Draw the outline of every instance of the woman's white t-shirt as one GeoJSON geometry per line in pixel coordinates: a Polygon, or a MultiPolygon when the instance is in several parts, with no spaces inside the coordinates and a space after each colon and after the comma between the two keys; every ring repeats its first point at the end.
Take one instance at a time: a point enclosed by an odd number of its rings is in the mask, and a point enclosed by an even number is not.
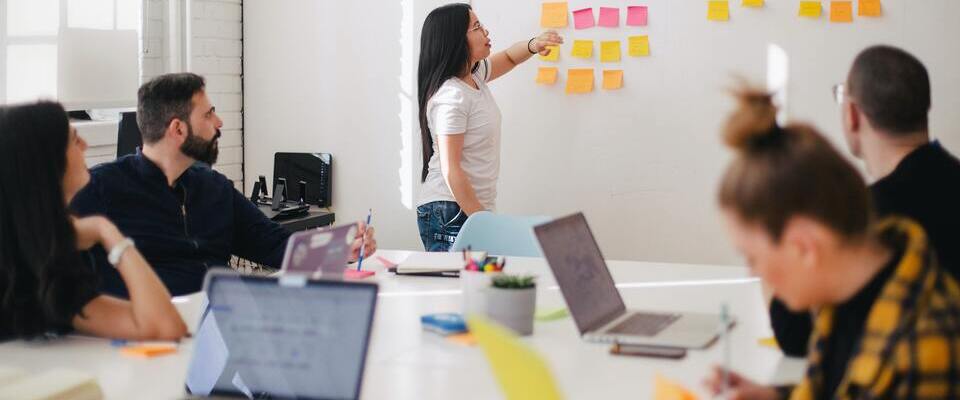
{"type": "Polygon", "coordinates": [[[418,206],[436,201],[456,201],[441,172],[438,135],[465,134],[461,166],[467,176],[481,205],[487,210],[495,210],[497,191],[497,182],[500,170],[501,113],[487,85],[489,77],[489,64],[487,60],[482,60],[476,72],[470,75],[479,89],[475,89],[456,77],[448,79],[427,102],[426,117],[433,141],[433,154],[429,161],[427,177],[421,189],[418,206]]]}

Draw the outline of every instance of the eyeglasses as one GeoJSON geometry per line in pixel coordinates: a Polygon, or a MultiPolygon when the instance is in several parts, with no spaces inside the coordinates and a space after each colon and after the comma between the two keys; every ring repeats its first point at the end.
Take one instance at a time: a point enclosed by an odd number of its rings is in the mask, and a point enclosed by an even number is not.
{"type": "Polygon", "coordinates": [[[476,31],[481,30],[486,31],[484,26],[478,21],[477,21],[472,28],[468,30],[468,34],[473,32],[476,31]]]}
{"type": "Polygon", "coordinates": [[[832,87],[832,91],[833,97],[835,101],[838,105],[842,105],[846,97],[845,84],[841,83],[840,84],[836,84],[832,87]]]}

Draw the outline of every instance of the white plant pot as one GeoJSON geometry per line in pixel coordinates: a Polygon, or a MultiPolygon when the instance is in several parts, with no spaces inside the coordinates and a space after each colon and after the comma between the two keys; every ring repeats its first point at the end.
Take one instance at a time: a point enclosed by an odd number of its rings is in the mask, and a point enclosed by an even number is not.
{"type": "Polygon", "coordinates": [[[485,291],[486,297],[486,313],[489,318],[514,331],[520,335],[529,335],[533,333],[533,325],[536,301],[536,288],[516,289],[505,289],[490,287],[485,291]]]}
{"type": "Polygon", "coordinates": [[[476,271],[469,271],[463,270],[459,272],[462,292],[462,313],[465,318],[475,314],[486,315],[486,290],[490,288],[493,277],[500,275],[502,272],[492,272],[488,273],[476,271]]]}

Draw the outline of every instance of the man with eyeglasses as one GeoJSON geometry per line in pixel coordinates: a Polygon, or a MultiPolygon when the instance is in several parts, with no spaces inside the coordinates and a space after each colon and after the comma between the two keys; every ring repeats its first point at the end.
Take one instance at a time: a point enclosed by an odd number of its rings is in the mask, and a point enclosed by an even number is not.
{"type": "MultiPolygon", "coordinates": [[[[960,280],[960,161],[945,150],[937,140],[931,141],[928,128],[928,114],[931,103],[931,90],[927,70],[918,59],[903,50],[888,46],[873,46],[861,52],[855,60],[845,83],[833,86],[834,98],[841,107],[845,137],[851,152],[864,161],[868,174],[874,181],[870,188],[877,216],[902,215],[914,219],[922,225],[929,238],[940,265],[960,280]]],[[[810,313],[792,313],[775,297],[770,308],[771,320],[778,343],[786,355],[803,356],[807,354],[812,322],[810,313]]]]}

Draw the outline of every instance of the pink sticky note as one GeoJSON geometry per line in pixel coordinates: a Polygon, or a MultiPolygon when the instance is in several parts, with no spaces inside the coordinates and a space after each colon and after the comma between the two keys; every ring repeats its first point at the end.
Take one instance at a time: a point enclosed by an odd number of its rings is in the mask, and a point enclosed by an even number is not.
{"type": "Polygon", "coordinates": [[[598,25],[604,27],[619,27],[619,8],[600,7],[600,12],[599,21],[598,25]]]}
{"type": "Polygon", "coordinates": [[[575,29],[583,29],[590,28],[595,26],[595,21],[593,13],[592,8],[584,8],[573,12],[575,29]]]}
{"type": "Polygon", "coordinates": [[[631,26],[646,26],[648,21],[648,6],[627,6],[628,13],[627,18],[626,25],[631,26]]]}

